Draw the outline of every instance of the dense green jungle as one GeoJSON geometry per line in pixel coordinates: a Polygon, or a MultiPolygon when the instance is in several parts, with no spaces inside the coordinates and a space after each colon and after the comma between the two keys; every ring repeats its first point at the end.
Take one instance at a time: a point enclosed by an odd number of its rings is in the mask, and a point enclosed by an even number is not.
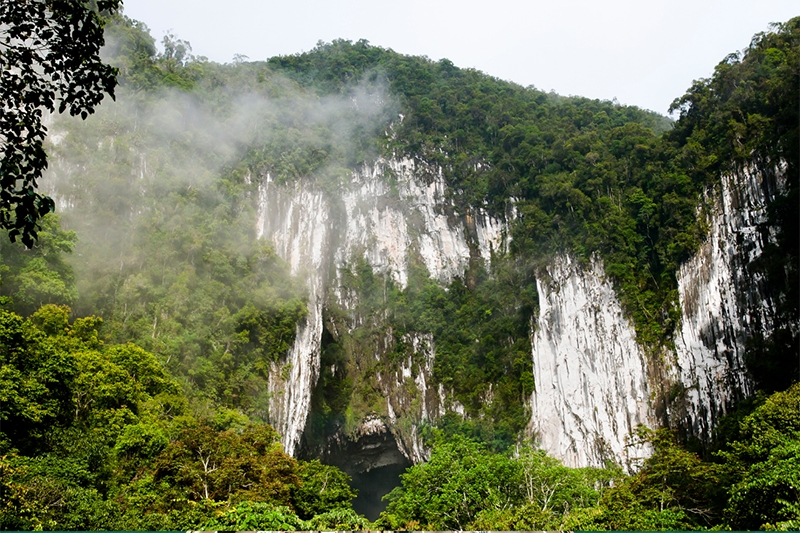
{"type": "MultiPolygon", "coordinates": [[[[87,121],[54,115],[49,124],[49,174],[41,185],[56,202],[57,212],[46,217],[32,249],[0,238],[0,528],[16,530],[605,530],[800,529],[800,391],[798,363],[800,108],[800,17],[776,25],[718,63],[711,78],[699,80],[672,104],[677,120],[614,102],[568,97],[520,86],[444,61],[408,56],[361,41],[322,43],[308,53],[221,65],[193,55],[189,43],[169,34],[158,49],[145,24],[116,14],[106,22],[105,60],[119,69],[116,102],[106,100],[87,121]],[[639,429],[629,441],[649,444],[654,452],[633,471],[609,462],[605,468],[569,468],[522,438],[533,390],[530,320],[539,306],[534,274],[556,253],[566,250],[587,264],[598,253],[641,344],[654,358],[670,345],[679,319],[677,270],[705,240],[704,199],[725,174],[755,163],[785,163],[785,191],[772,203],[762,231],[774,237],[753,269],[767,281],[780,313],[772,335],[748,343],[747,368],[758,389],[719,423],[712,442],[696,442],[678,428],[639,429]],[[326,340],[307,433],[313,437],[369,414],[381,393],[367,374],[358,374],[348,354],[367,353],[375,337],[392,330],[395,350],[370,373],[389,368],[406,355],[405,333],[429,332],[437,342],[433,374],[467,409],[423,428],[431,459],[407,469],[374,522],[355,512],[349,475],[306,454],[299,459],[286,454],[269,420],[269,368],[289,350],[308,307],[308,289],[256,230],[258,183],[267,173],[279,185],[310,178],[322,191],[337,191],[357,167],[382,157],[409,157],[442,169],[454,205],[464,211],[477,206],[501,217],[514,208],[509,251],[493,256],[491,271],[478,261],[446,288],[430,278],[422,262],[410,265],[408,286],[403,289],[362,261],[343,274],[347,288],[357,294],[362,329],[326,340]]],[[[351,310],[330,308],[326,320],[334,324],[351,310]]]]}

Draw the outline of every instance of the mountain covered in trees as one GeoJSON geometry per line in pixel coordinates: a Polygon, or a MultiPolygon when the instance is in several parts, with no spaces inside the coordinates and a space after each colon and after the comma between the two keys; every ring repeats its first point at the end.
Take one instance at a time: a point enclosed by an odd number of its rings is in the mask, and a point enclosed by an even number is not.
{"type": "Polygon", "coordinates": [[[358,42],[322,43],[308,53],[220,65],[192,55],[189,44],[168,35],[159,53],[145,25],[118,15],[107,22],[105,59],[120,70],[117,102],[105,102],[86,123],[55,116],[49,124],[50,171],[44,184],[59,213],[45,218],[34,248],[1,242],[0,524],[7,529],[608,529],[797,528],[800,522],[800,392],[798,388],[798,100],[800,18],[776,26],[727,58],[672,105],[678,120],[616,103],[556,95],[498,80],[483,73],[358,42]],[[394,465],[409,467],[373,523],[353,511],[350,476],[394,465]]]}

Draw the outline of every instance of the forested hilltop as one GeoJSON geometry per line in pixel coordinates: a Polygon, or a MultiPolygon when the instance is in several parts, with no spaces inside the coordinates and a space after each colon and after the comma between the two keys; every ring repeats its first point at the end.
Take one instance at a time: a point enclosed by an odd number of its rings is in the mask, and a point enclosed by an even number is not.
{"type": "MultiPolygon", "coordinates": [[[[119,95],[85,123],[54,116],[50,129],[51,171],[44,186],[56,201],[58,215],[48,215],[33,249],[0,241],[0,525],[5,529],[182,529],[301,530],[340,529],[476,530],[800,528],[800,393],[798,386],[798,228],[800,17],[758,35],[742,54],[731,54],[673,104],[678,120],[612,102],[561,96],[509,83],[448,62],[408,56],[361,41],[320,44],[308,53],[220,65],[192,55],[189,44],[169,34],[159,53],[145,25],[117,15],[106,23],[106,60],[119,68],[119,95]],[[629,438],[654,452],[634,466],[608,463],[605,468],[567,468],[525,438],[535,384],[531,356],[532,318],[540,308],[537,279],[551,259],[564,252],[584,266],[600,261],[644,352],[655,362],[668,357],[680,320],[678,269],[707,241],[710,199],[724,175],[754,168],[769,170],[763,184],[775,193],[758,231],[768,243],[747,274],[761,280],[777,311],[771,332],[748,339],[745,361],[756,391],[718,424],[713,439],[701,440],[667,416],[686,391],[672,390],[661,415],[667,429],[640,429],[629,438]],[[298,460],[285,453],[270,410],[277,379],[287,380],[293,369],[285,360],[302,325],[314,311],[307,265],[299,267],[262,237],[259,203],[267,185],[311,184],[332,205],[332,218],[349,209],[339,198],[356,172],[388,160],[409,160],[444,179],[451,217],[484,215],[508,222],[503,247],[491,249],[491,267],[471,248],[464,273],[444,283],[433,278],[420,253],[409,261],[405,284],[361,258],[340,269],[341,291],[324,295],[319,370],[298,460]],[[436,347],[430,378],[456,408],[420,427],[430,460],[410,467],[375,523],[354,512],[348,474],[313,458],[332,435],[353,435],[366,416],[388,418],[381,379],[411,362],[410,376],[425,364],[412,340],[427,339],[436,347]]],[[[401,411],[397,433],[417,432],[401,411]]],[[[386,203],[401,203],[397,176],[386,203]]],[[[425,400],[406,391],[411,404],[425,400]]]]}

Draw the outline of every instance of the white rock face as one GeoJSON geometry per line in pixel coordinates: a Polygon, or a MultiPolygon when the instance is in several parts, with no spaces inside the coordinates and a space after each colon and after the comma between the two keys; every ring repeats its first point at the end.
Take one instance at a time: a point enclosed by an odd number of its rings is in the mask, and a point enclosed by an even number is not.
{"type": "Polygon", "coordinates": [[[395,428],[395,438],[399,451],[414,464],[427,460],[430,455],[430,450],[424,446],[419,431],[420,424],[424,422],[432,422],[444,414],[445,399],[431,383],[435,350],[433,335],[429,333],[423,334],[406,334],[404,340],[411,348],[413,355],[401,364],[397,373],[382,380],[387,403],[388,421],[395,428]],[[410,421],[410,427],[397,428],[399,426],[408,426],[410,421]]]}
{"type": "Polygon", "coordinates": [[[419,251],[431,276],[443,283],[449,283],[456,276],[462,274],[468,265],[470,253],[463,226],[450,224],[447,216],[438,206],[445,204],[445,183],[440,173],[432,182],[427,184],[414,180],[403,180],[407,188],[407,198],[413,207],[422,217],[422,224],[427,230],[419,236],[419,251]]]}
{"type": "MultiPolygon", "coordinates": [[[[506,235],[508,230],[503,222],[491,216],[483,209],[479,209],[475,217],[475,227],[479,250],[481,257],[486,259],[488,265],[493,253],[507,253],[509,241],[506,235]]],[[[514,214],[512,211],[510,219],[514,219],[514,214]]]]}
{"type": "MultiPolygon", "coordinates": [[[[413,159],[381,160],[354,171],[350,185],[335,199],[324,196],[310,181],[301,180],[290,185],[277,185],[268,176],[260,186],[257,235],[272,242],[278,255],[289,263],[293,274],[304,276],[309,289],[308,316],[298,327],[296,340],[285,361],[274,366],[270,375],[270,420],[282,435],[287,453],[293,453],[298,445],[309,411],[311,394],[319,374],[323,306],[330,289],[344,309],[354,309],[354,297],[342,288],[341,271],[359,257],[366,259],[376,272],[388,273],[401,289],[407,286],[410,253],[421,257],[431,276],[444,284],[463,274],[474,254],[490,262],[491,252],[507,249],[507,239],[503,223],[481,210],[470,222],[474,227],[475,239],[471,250],[466,223],[455,215],[452,201],[447,198],[446,187],[441,171],[419,166],[413,159]],[[344,210],[335,214],[331,204],[342,205],[344,210]]],[[[428,387],[432,370],[433,351],[431,338],[429,360],[414,379],[421,394],[421,412],[414,416],[417,422],[428,418],[428,399],[439,396],[428,387]]],[[[417,434],[406,442],[397,442],[411,460],[420,461],[424,454],[417,434]]],[[[414,349],[428,345],[417,340],[414,349]]]]}
{"type": "Polygon", "coordinates": [[[404,213],[398,209],[392,209],[386,200],[390,193],[390,188],[381,178],[380,167],[366,167],[353,175],[352,188],[343,194],[346,216],[344,245],[336,250],[337,264],[344,265],[354,256],[363,256],[376,271],[389,273],[395,282],[402,287],[407,286],[407,251],[410,244],[407,224],[404,213]]]}
{"type": "MultiPolygon", "coordinates": [[[[676,352],[650,363],[635,339],[635,333],[598,258],[585,269],[567,255],[559,255],[537,281],[540,309],[532,324],[532,354],[536,389],[531,400],[532,417],[528,430],[544,449],[570,466],[602,466],[608,458],[629,465],[649,453],[648,449],[627,447],[626,437],[640,424],[656,427],[655,401],[676,384],[685,390],[683,401],[665,415],[704,438],[733,400],[753,393],[743,367],[744,342],[751,331],[770,332],[774,307],[761,289],[761,280],[748,278],[746,265],[761,254],[765,237],[756,230],[772,191],[762,183],[761,173],[744,171],[726,179],[709,217],[710,235],[700,251],[680,269],[679,286],[682,321],[675,340],[676,352]]],[[[267,178],[260,188],[258,236],[271,241],[277,251],[308,284],[309,312],[285,361],[271,369],[271,420],[283,435],[286,452],[295,452],[308,416],[311,394],[319,374],[323,306],[332,297],[345,310],[356,309],[355,296],[343,289],[341,274],[357,258],[365,258],[375,271],[388,274],[403,289],[409,282],[409,261],[422,259],[432,277],[445,284],[462,275],[472,260],[483,259],[489,268],[493,253],[508,251],[507,225],[480,209],[457,214],[440,172],[409,159],[377,161],[354,172],[351,183],[334,198],[321,194],[308,180],[279,186],[267,178]]],[[[386,398],[386,424],[404,455],[416,463],[428,457],[416,431],[419,423],[441,417],[445,411],[465,412],[441,386],[434,387],[431,379],[435,353],[434,338],[421,334],[405,340],[415,355],[393,372],[386,372],[378,379],[386,398]]],[[[390,334],[381,345],[391,346],[390,334]]]]}
{"type": "Polygon", "coordinates": [[[774,184],[765,183],[766,174],[751,168],[724,177],[708,218],[710,229],[708,238],[696,255],[681,267],[678,278],[682,321],[675,340],[676,352],[675,372],[677,380],[685,389],[682,418],[685,425],[693,429],[696,436],[707,440],[716,420],[725,413],[734,401],[753,394],[753,385],[746,372],[743,359],[746,339],[753,331],[761,331],[766,337],[772,331],[775,310],[773,302],[760,290],[764,279],[750,276],[746,266],[761,255],[766,240],[756,227],[765,220],[767,203],[780,187],[780,181],[774,184]]]}
{"type": "Polygon", "coordinates": [[[594,259],[587,271],[566,255],[560,255],[547,269],[548,279],[537,279],[540,308],[532,337],[535,391],[532,397],[532,417],[530,429],[534,438],[544,450],[573,467],[602,466],[609,459],[628,464],[647,450],[626,448],[625,438],[639,424],[654,425],[654,415],[650,404],[645,357],[636,341],[633,327],[625,318],[612,285],[605,277],[601,261],[594,259]]]}
{"type": "MultiPolygon", "coordinates": [[[[343,243],[336,251],[336,265],[345,265],[350,258],[362,256],[379,272],[389,272],[395,282],[403,289],[408,283],[408,253],[419,253],[432,278],[445,284],[462,275],[469,264],[471,253],[464,223],[456,219],[452,202],[447,197],[445,181],[439,169],[422,168],[412,159],[392,160],[380,160],[372,165],[365,165],[353,174],[352,187],[341,196],[346,210],[345,234],[343,243]]],[[[474,221],[478,255],[489,262],[492,250],[501,252],[507,245],[503,222],[480,210],[474,221]]]]}
{"type": "Polygon", "coordinates": [[[270,373],[270,421],[282,435],[285,451],[292,455],[302,434],[310,407],[311,393],[319,375],[322,322],[322,311],[330,245],[330,217],[329,208],[321,193],[315,191],[307,183],[300,181],[289,187],[276,186],[268,176],[259,188],[258,237],[270,238],[278,254],[290,264],[292,274],[306,277],[308,289],[308,316],[297,327],[295,342],[282,364],[273,364],[270,373]]]}

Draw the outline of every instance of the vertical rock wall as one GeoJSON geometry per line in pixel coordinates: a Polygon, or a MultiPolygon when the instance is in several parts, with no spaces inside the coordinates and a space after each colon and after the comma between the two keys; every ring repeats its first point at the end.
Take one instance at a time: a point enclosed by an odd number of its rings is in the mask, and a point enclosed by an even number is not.
{"type": "MultiPolygon", "coordinates": [[[[504,224],[481,210],[468,221],[456,212],[455,204],[448,196],[445,182],[440,170],[411,159],[381,160],[356,170],[349,185],[336,196],[324,195],[310,181],[302,180],[289,185],[277,185],[267,176],[259,187],[258,237],[272,242],[278,255],[289,263],[294,274],[304,276],[309,290],[308,317],[298,326],[296,341],[285,360],[274,366],[270,375],[271,421],[282,434],[286,451],[291,454],[296,450],[309,412],[311,395],[319,374],[323,308],[328,297],[335,297],[339,306],[346,310],[354,310],[358,302],[342,287],[341,272],[356,258],[365,258],[375,271],[388,274],[402,288],[407,287],[409,260],[422,260],[432,278],[446,284],[464,273],[471,260],[483,258],[488,262],[492,252],[506,248],[504,224]]],[[[393,375],[382,376],[381,386],[387,396],[388,421],[410,427],[395,432],[400,449],[410,460],[419,461],[425,455],[415,427],[430,416],[431,403],[441,404],[442,391],[433,391],[428,385],[432,377],[433,343],[416,338],[408,341],[429,363],[414,366],[416,374],[400,377],[393,375]],[[410,376],[415,386],[403,386],[410,376]]],[[[356,321],[350,327],[359,327],[356,321]]]]}
{"type": "MultiPolygon", "coordinates": [[[[748,169],[726,178],[710,203],[708,240],[678,274],[682,322],[675,339],[675,351],[653,361],[644,354],[597,257],[584,266],[565,254],[557,256],[537,279],[540,310],[532,322],[532,351],[535,385],[529,434],[547,451],[572,466],[601,465],[609,459],[627,463],[648,453],[647,449],[627,447],[626,437],[640,424],[656,426],[654,404],[668,392],[683,391],[667,403],[669,420],[704,438],[734,400],[753,393],[743,365],[744,344],[751,331],[770,332],[774,307],[763,291],[761,280],[749,276],[746,266],[760,255],[766,237],[758,231],[768,202],[781,186],[775,175],[748,169]],[[654,376],[663,376],[668,382],[654,383],[654,376]]],[[[458,214],[440,171],[412,159],[378,161],[354,171],[351,183],[335,197],[321,194],[309,180],[278,186],[267,177],[260,187],[258,236],[270,240],[295,273],[306,277],[309,291],[309,315],[298,327],[296,342],[284,361],[274,366],[271,378],[273,424],[281,431],[287,452],[294,453],[302,435],[319,369],[323,309],[330,297],[344,310],[356,310],[357,297],[342,288],[341,272],[356,258],[365,258],[376,271],[388,274],[401,289],[408,285],[410,261],[422,261],[433,278],[445,284],[464,274],[471,261],[482,258],[489,267],[492,253],[507,251],[506,224],[478,209],[458,214]]],[[[378,379],[387,403],[383,423],[393,434],[399,450],[415,463],[427,456],[418,435],[418,424],[441,417],[446,410],[464,411],[443,389],[431,386],[435,350],[434,339],[427,334],[407,339],[416,356],[378,379]]],[[[359,328],[356,317],[346,327],[359,328]]],[[[379,345],[390,347],[390,336],[379,345]]]]}
{"type": "Polygon", "coordinates": [[[648,452],[626,447],[624,437],[640,423],[655,426],[654,400],[667,406],[666,419],[706,442],[717,420],[738,400],[752,394],[753,386],[744,365],[746,339],[756,331],[768,336],[773,327],[774,305],[764,288],[764,280],[750,272],[748,266],[760,257],[768,236],[758,226],[765,221],[767,205],[782,188],[782,168],[746,168],[722,179],[720,187],[707,197],[709,234],[703,246],[678,272],[681,323],[675,337],[675,351],[648,360],[635,340],[635,332],[624,315],[611,284],[605,280],[601,263],[596,259],[585,269],[566,256],[556,257],[537,282],[540,309],[533,326],[532,347],[536,390],[532,399],[531,432],[545,450],[573,466],[600,465],[609,458],[625,463],[648,452]]]}
{"type": "Polygon", "coordinates": [[[735,401],[753,394],[753,385],[744,366],[745,342],[756,330],[766,336],[772,331],[775,310],[774,305],[763,286],[764,280],[748,271],[749,264],[758,259],[769,236],[761,233],[758,226],[765,221],[767,206],[781,188],[782,168],[774,169],[746,168],[723,178],[719,190],[706,202],[712,207],[708,215],[709,233],[707,239],[695,256],[681,267],[678,277],[682,320],[675,339],[675,378],[683,390],[681,402],[675,406],[674,416],[697,437],[707,440],[715,423],[735,401]]]}
{"type": "Polygon", "coordinates": [[[603,466],[607,459],[625,463],[645,452],[626,447],[625,437],[640,424],[653,425],[654,419],[647,379],[646,358],[636,341],[633,327],[624,316],[613,287],[605,277],[601,261],[595,258],[586,269],[565,254],[556,258],[547,268],[546,276],[536,280],[539,297],[539,314],[535,322],[532,343],[535,391],[532,397],[532,417],[530,429],[533,437],[545,451],[561,459],[569,466],[603,466]]]}
{"type": "Polygon", "coordinates": [[[296,339],[285,360],[272,364],[270,374],[270,421],[282,435],[286,453],[293,454],[304,429],[310,407],[311,395],[319,374],[323,308],[331,239],[330,209],[323,196],[306,182],[300,181],[290,186],[276,186],[268,175],[259,188],[259,208],[257,233],[259,238],[269,238],[280,256],[290,264],[292,274],[302,276],[307,280],[308,294],[308,316],[297,326],[296,339]]]}

